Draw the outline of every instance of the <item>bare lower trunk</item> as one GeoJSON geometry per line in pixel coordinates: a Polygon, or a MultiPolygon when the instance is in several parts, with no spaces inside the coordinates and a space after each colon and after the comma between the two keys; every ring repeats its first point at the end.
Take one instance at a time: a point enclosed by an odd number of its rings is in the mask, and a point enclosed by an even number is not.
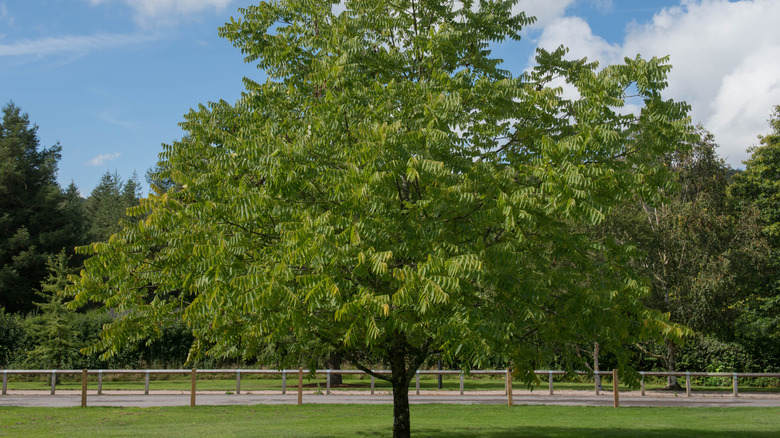
{"type": "Polygon", "coordinates": [[[408,393],[409,385],[416,371],[427,356],[427,341],[422,348],[414,348],[407,344],[405,334],[399,333],[395,337],[393,344],[387,357],[392,375],[391,380],[393,391],[394,414],[393,425],[393,438],[409,438],[411,433],[409,399],[408,393]]]}
{"type": "MultiPolygon", "coordinates": [[[[393,373],[394,377],[392,382],[393,390],[393,438],[409,438],[411,433],[410,422],[410,413],[408,391],[408,386],[409,382],[407,378],[395,379],[395,370],[393,373]]],[[[402,372],[405,374],[405,370],[402,372]]]]}
{"type": "MultiPolygon", "coordinates": [[[[665,357],[666,368],[668,372],[676,372],[676,359],[677,345],[673,342],[667,339],[666,344],[667,351],[665,357]]],[[[667,376],[667,389],[681,389],[676,376],[667,376]]]]}
{"type": "MultiPolygon", "coordinates": [[[[341,370],[341,366],[342,360],[341,356],[335,352],[330,352],[325,361],[326,368],[333,370],[341,370]]],[[[342,375],[340,374],[332,373],[330,376],[331,385],[342,385],[343,383],[342,375]]]]}
{"type": "Polygon", "coordinates": [[[595,341],[594,346],[594,351],[593,355],[594,359],[594,368],[593,366],[594,374],[594,379],[596,388],[596,392],[602,389],[601,382],[601,378],[599,374],[599,343],[595,341]]]}
{"type": "Polygon", "coordinates": [[[364,366],[355,357],[346,356],[357,368],[375,377],[391,382],[393,393],[393,438],[409,438],[411,434],[411,429],[409,399],[409,385],[418,369],[429,355],[431,339],[424,339],[420,346],[410,345],[404,332],[394,332],[391,339],[382,361],[389,366],[391,373],[390,378],[386,375],[379,375],[364,366]]]}

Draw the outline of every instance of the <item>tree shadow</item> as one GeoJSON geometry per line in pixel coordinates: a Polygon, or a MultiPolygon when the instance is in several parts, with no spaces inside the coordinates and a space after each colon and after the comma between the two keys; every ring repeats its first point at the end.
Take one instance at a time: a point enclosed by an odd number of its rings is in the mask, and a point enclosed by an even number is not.
{"type": "MultiPolygon", "coordinates": [[[[648,430],[629,428],[579,428],[547,426],[543,427],[536,426],[530,427],[504,428],[496,427],[489,430],[476,427],[472,430],[446,431],[433,427],[416,427],[412,426],[412,436],[436,438],[460,438],[475,437],[498,438],[533,437],[576,438],[589,437],[621,437],[657,438],[662,437],[698,437],[719,438],[774,438],[778,436],[778,431],[771,432],[731,430],[724,430],[716,431],[696,429],[671,428],[648,430]]],[[[391,430],[376,430],[358,432],[355,436],[392,436],[391,430]]]]}

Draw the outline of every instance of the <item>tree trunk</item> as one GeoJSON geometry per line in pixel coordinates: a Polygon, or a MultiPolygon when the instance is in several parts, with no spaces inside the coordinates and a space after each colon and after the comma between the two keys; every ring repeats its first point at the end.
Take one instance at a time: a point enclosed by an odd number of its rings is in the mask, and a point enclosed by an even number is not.
{"type": "MultiPolygon", "coordinates": [[[[326,358],[325,363],[327,369],[336,370],[341,370],[341,366],[342,360],[341,356],[335,352],[330,352],[326,358]]],[[[330,377],[331,385],[342,385],[343,381],[342,374],[331,373],[330,377]]]]}
{"type": "Polygon", "coordinates": [[[393,438],[409,438],[411,433],[410,424],[410,413],[408,392],[410,379],[408,378],[403,356],[399,361],[395,361],[391,364],[393,395],[393,438]]]}
{"type": "Polygon", "coordinates": [[[396,332],[393,336],[392,344],[387,352],[386,360],[390,367],[391,375],[390,379],[393,390],[393,411],[394,415],[393,424],[393,438],[409,438],[411,434],[409,399],[409,385],[421,365],[428,356],[430,339],[425,340],[420,347],[411,346],[407,342],[405,332],[396,332]]]}
{"type": "MultiPolygon", "coordinates": [[[[666,368],[668,372],[676,372],[676,357],[677,345],[673,342],[669,340],[666,340],[667,353],[665,356],[666,368]]],[[[681,389],[676,376],[667,376],[667,385],[666,389],[681,389]]]]}
{"type": "Polygon", "coordinates": [[[596,388],[595,387],[596,391],[602,390],[601,382],[601,378],[599,374],[599,343],[594,341],[594,351],[593,355],[594,361],[594,380],[596,388]]]}

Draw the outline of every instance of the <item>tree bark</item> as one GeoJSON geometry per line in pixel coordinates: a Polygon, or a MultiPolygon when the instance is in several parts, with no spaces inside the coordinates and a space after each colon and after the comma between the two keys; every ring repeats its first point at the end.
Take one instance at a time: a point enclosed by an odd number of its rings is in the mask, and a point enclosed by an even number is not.
{"type": "MultiPolygon", "coordinates": [[[[325,364],[327,369],[336,370],[341,370],[341,366],[342,360],[341,356],[336,352],[330,352],[327,356],[325,360],[325,364]]],[[[342,374],[331,373],[330,377],[331,385],[342,385],[343,381],[342,374]]]]}
{"type": "MultiPolygon", "coordinates": [[[[668,372],[676,372],[676,357],[677,345],[673,342],[669,340],[666,340],[667,353],[665,356],[666,368],[668,372]]],[[[677,376],[667,376],[667,385],[666,389],[682,389],[678,382],[677,376]]]]}
{"type": "Polygon", "coordinates": [[[410,380],[406,369],[404,357],[401,355],[396,359],[391,362],[393,396],[393,416],[393,438],[409,438],[411,433],[410,422],[410,415],[408,389],[410,380]]]}
{"type": "Polygon", "coordinates": [[[595,387],[596,391],[602,390],[601,382],[601,378],[599,374],[599,343],[594,341],[594,351],[593,355],[594,361],[594,380],[596,388],[595,387]]]}

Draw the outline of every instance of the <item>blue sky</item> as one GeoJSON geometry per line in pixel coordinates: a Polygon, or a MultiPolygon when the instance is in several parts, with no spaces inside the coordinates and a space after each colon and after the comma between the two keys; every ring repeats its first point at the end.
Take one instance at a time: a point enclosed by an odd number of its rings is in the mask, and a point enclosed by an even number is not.
{"type": "MultiPolygon", "coordinates": [[[[243,77],[262,78],[262,72],[243,62],[241,53],[216,33],[218,28],[249,0],[0,0],[0,105],[13,100],[38,125],[41,144],[46,147],[59,141],[63,149],[58,179],[65,186],[73,180],[86,197],[105,171],[116,171],[127,179],[135,170],[141,177],[156,161],[162,145],[183,136],[178,126],[185,113],[199,104],[222,99],[233,102],[241,95],[243,77]]],[[[745,149],[756,142],[756,135],[768,131],[766,121],[773,105],[780,104],[780,33],[775,29],[780,20],[780,0],[521,0],[519,7],[540,19],[528,29],[522,42],[497,46],[495,53],[504,59],[506,68],[518,73],[530,66],[535,47],[553,48],[563,43],[571,48],[572,58],[585,56],[608,64],[641,52],[645,57],[671,55],[675,68],[670,77],[669,97],[692,103],[694,122],[701,122],[714,133],[728,162],[737,168],[749,156],[745,149]]]]}

